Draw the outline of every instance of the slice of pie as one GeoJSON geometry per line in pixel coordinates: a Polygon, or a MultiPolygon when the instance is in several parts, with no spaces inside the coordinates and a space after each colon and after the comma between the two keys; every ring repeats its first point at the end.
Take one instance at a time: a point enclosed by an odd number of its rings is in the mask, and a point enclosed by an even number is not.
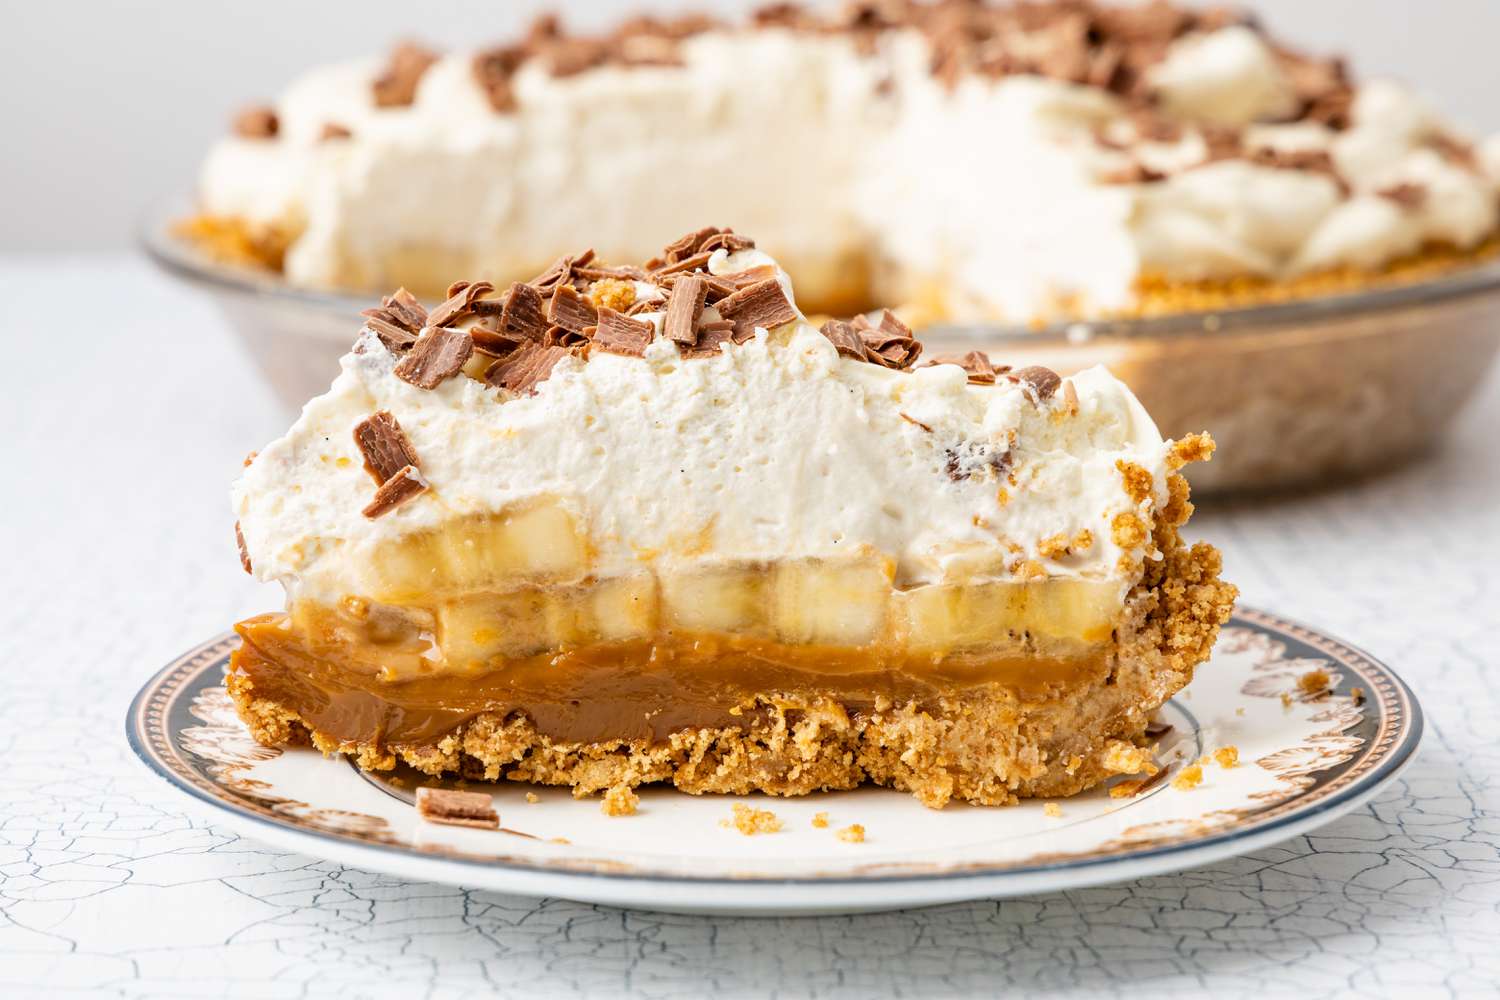
{"type": "Polygon", "coordinates": [[[1099,367],[1065,380],[1045,369],[995,367],[982,355],[930,360],[892,315],[812,326],[796,308],[786,274],[746,237],[710,227],[684,236],[643,266],[604,266],[589,252],[563,258],[527,284],[458,283],[431,313],[401,290],[373,309],[328,393],[310,402],[289,432],[253,457],[233,491],[244,567],[286,587],[287,610],[245,620],[226,684],[257,740],[350,754],[361,767],[568,785],[578,794],[663,781],[689,792],[800,794],[872,782],[910,791],[929,806],[1070,794],[1145,764],[1140,746],[1151,712],[1189,681],[1230,612],[1236,590],[1219,579],[1219,554],[1178,537],[1192,509],[1180,467],[1213,451],[1206,435],[1165,442],[1128,389],[1099,367]]]}

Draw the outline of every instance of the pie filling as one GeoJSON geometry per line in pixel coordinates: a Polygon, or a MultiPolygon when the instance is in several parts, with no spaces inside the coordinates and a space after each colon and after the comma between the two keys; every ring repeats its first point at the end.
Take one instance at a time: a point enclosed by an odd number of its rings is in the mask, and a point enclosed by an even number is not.
{"type": "MultiPolygon", "coordinates": [[[[791,695],[833,698],[852,713],[881,703],[933,705],[940,697],[1002,688],[1019,701],[1045,700],[1060,690],[1099,682],[1108,669],[1112,621],[1121,607],[1115,585],[1080,580],[987,581],[899,590],[891,588],[889,562],[873,558],[791,561],[777,566],[721,566],[660,576],[646,571],[629,577],[548,585],[531,583],[498,592],[449,593],[423,603],[394,604],[349,597],[335,605],[295,601],[288,613],[261,615],[238,625],[244,642],[232,670],[250,679],[257,693],[299,714],[306,724],[337,741],[380,741],[388,746],[428,744],[480,713],[524,713],[543,735],[559,741],[661,740],[683,728],[747,728],[756,718],[758,698],[791,695]]],[[[435,568],[418,575],[442,594],[453,573],[435,568]]]]}
{"type": "Polygon", "coordinates": [[[881,704],[935,705],[939,699],[1001,688],[1022,701],[1042,700],[1065,690],[1102,681],[1109,667],[1106,644],[1054,641],[1048,653],[1026,653],[1020,641],[1009,649],[942,656],[902,655],[844,647],[787,644],[726,634],[690,633],[585,645],[500,661],[474,672],[385,681],[369,668],[381,658],[381,647],[363,644],[321,649],[283,613],[252,617],[238,626],[243,643],[230,668],[250,680],[257,694],[295,712],[313,730],[343,743],[377,742],[394,748],[432,744],[480,713],[525,714],[540,734],[558,742],[660,741],[686,729],[747,729],[766,716],[755,704],[766,697],[833,698],[855,715],[881,704]]]}

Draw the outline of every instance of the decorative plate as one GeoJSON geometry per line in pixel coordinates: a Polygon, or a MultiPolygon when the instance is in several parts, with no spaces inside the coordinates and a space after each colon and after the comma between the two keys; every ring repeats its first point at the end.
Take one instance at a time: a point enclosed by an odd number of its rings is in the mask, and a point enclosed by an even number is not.
{"type": "Polygon", "coordinates": [[[1105,787],[1049,805],[1035,800],[1002,809],[951,805],[940,811],[926,809],[905,793],[872,788],[789,799],[685,795],[668,789],[643,789],[635,816],[606,817],[597,798],[574,800],[567,790],[506,783],[464,786],[493,791],[500,831],[433,825],[417,817],[413,789],[429,781],[414,771],[380,779],[309,749],[272,749],[255,744],[237,718],[219,681],[236,640],[231,634],[207,642],[165,667],[136,696],[126,721],[130,744],[147,766],[226,825],[275,846],[399,876],[508,892],[666,911],[776,915],[868,911],[1060,890],[1130,879],[1211,863],[1308,832],[1361,805],[1395,778],[1416,751],[1422,732],[1421,710],[1404,682],[1366,654],[1304,626],[1258,611],[1242,609],[1223,631],[1217,649],[1191,686],[1163,707],[1155,730],[1163,772],[1133,795],[1113,797],[1105,787]],[[735,802],[773,812],[781,831],[746,836],[731,823],[735,802]],[[1220,747],[1237,748],[1238,764],[1227,768],[1213,758],[1220,747]],[[856,823],[865,829],[863,843],[840,839],[837,832],[856,823]],[[1184,775],[1196,763],[1203,778],[1191,788],[1184,775]],[[817,813],[826,813],[827,826],[812,825],[817,813]]]}

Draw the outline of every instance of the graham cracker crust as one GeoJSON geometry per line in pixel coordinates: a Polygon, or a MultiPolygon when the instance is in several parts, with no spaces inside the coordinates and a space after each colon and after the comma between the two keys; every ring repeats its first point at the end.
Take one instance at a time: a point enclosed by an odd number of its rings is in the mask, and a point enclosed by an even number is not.
{"type": "MultiPolygon", "coordinates": [[[[1283,303],[1423,281],[1468,268],[1500,256],[1500,235],[1494,235],[1468,250],[1437,243],[1373,269],[1345,266],[1280,280],[1252,275],[1200,280],[1181,280],[1146,273],[1135,281],[1135,301],[1126,308],[1095,316],[1071,298],[1061,299],[1042,315],[1032,317],[1028,324],[1038,328],[1063,320],[1140,319],[1283,303]]],[[[281,274],[288,249],[300,233],[291,224],[255,223],[236,217],[198,214],[179,221],[173,231],[216,261],[233,266],[250,266],[281,274]]],[[[799,298],[809,315],[840,316],[869,311],[883,298],[875,262],[846,253],[834,260],[786,259],[786,266],[799,285],[799,298]]],[[[441,300],[446,286],[437,276],[468,270],[459,260],[447,261],[437,247],[428,247],[387,261],[382,270],[403,285],[441,300]]],[[[911,326],[920,327],[952,319],[946,306],[947,288],[903,280],[884,290],[905,301],[896,309],[911,326]]]]}
{"type": "Polygon", "coordinates": [[[1142,741],[1151,713],[1192,679],[1194,668],[1208,657],[1220,625],[1229,619],[1237,590],[1219,579],[1221,556],[1209,545],[1183,546],[1175,529],[1192,509],[1185,503],[1170,505],[1153,533],[1164,558],[1147,564],[1146,576],[1127,600],[1106,675],[1043,700],[1024,700],[999,685],[970,690],[928,705],[877,703],[872,710],[852,713],[835,699],[812,693],[764,693],[745,706],[748,728],[689,728],[655,744],[642,741],[560,742],[541,734],[524,714],[481,713],[431,744],[394,746],[379,741],[342,742],[308,727],[294,710],[257,695],[251,677],[230,673],[225,684],[254,738],[266,745],[311,745],[327,754],[347,754],[365,770],[389,770],[401,761],[428,775],[570,786],[576,796],[665,782],[686,793],[800,795],[873,783],[911,792],[925,805],[938,809],[953,799],[986,805],[1009,805],[1025,797],[1065,797],[1091,787],[1148,755],[1130,751],[1142,741]]]}
{"type": "Polygon", "coordinates": [[[1269,305],[1420,282],[1478,265],[1500,256],[1500,236],[1492,236],[1470,249],[1460,249],[1450,245],[1434,244],[1372,270],[1345,266],[1285,279],[1275,279],[1249,275],[1194,281],[1171,279],[1158,275],[1144,275],[1135,282],[1136,303],[1126,309],[1111,313],[1108,318],[1133,319],[1269,305]]]}

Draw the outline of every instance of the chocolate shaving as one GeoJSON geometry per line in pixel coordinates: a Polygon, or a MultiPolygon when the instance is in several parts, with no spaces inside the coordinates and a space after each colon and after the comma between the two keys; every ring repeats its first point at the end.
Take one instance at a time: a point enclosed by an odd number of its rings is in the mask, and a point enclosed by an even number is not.
{"type": "Polygon", "coordinates": [[[392,51],[386,68],[375,80],[372,85],[374,101],[377,107],[389,107],[408,106],[413,103],[419,81],[439,56],[419,44],[411,42],[402,42],[392,51]]]}
{"type": "MultiPolygon", "coordinates": [[[[709,239],[731,232],[717,227],[706,227],[701,229],[685,234],[664,247],[658,260],[653,263],[660,265],[677,263],[698,254],[705,249],[704,245],[709,239]]],[[[648,263],[648,269],[653,265],[648,263]]]]}
{"type": "Polygon", "coordinates": [[[1419,184],[1408,182],[1402,182],[1379,189],[1375,192],[1379,197],[1387,199],[1404,209],[1411,210],[1419,209],[1426,201],[1428,194],[1427,188],[1419,184]]]}
{"type": "Polygon", "coordinates": [[[449,289],[449,297],[433,310],[427,321],[430,327],[446,327],[461,317],[474,313],[474,302],[494,292],[494,286],[488,282],[455,282],[449,289]]]}
{"type": "Polygon", "coordinates": [[[518,393],[534,393],[536,385],[547,379],[556,363],[569,353],[566,349],[556,345],[549,346],[537,341],[526,341],[508,356],[497,361],[486,371],[485,382],[518,393]]]}
{"type": "Polygon", "coordinates": [[[1146,166],[1138,161],[1132,161],[1129,165],[1104,173],[1099,179],[1101,183],[1112,185],[1123,185],[1153,183],[1165,180],[1166,174],[1146,166]]]}
{"type": "Polygon", "coordinates": [[[340,124],[332,122],[327,122],[322,127],[319,138],[320,142],[344,140],[352,137],[352,130],[340,124]]]}
{"type": "Polygon", "coordinates": [[[996,382],[997,371],[986,354],[979,351],[970,351],[960,356],[942,356],[926,362],[922,367],[928,367],[941,364],[952,364],[963,368],[968,376],[968,381],[972,384],[990,385],[996,382]]]}
{"type": "Polygon", "coordinates": [[[365,328],[376,334],[387,350],[394,354],[400,354],[410,349],[417,339],[417,335],[391,322],[382,315],[383,310],[365,310],[364,314],[365,318],[365,328]]]}
{"type": "Polygon", "coordinates": [[[745,270],[718,275],[708,276],[711,282],[729,286],[736,290],[776,276],[776,268],[771,265],[759,265],[745,270]]]}
{"type": "Polygon", "coordinates": [[[669,296],[663,327],[666,336],[681,345],[694,345],[698,339],[697,329],[706,301],[708,283],[701,276],[689,275],[681,278],[674,283],[669,296]]]}
{"type": "Polygon", "coordinates": [[[681,259],[674,262],[664,264],[652,272],[653,276],[660,277],[669,275],[679,272],[690,272],[706,266],[713,253],[704,251],[681,259]]]}
{"type": "Polygon", "coordinates": [[[503,46],[482,51],[475,56],[471,66],[473,76],[495,112],[504,113],[514,111],[517,105],[511,79],[528,54],[525,46],[503,46]]]}
{"type": "Polygon", "coordinates": [[[374,498],[361,512],[366,518],[375,519],[394,509],[410,499],[424,492],[428,487],[428,483],[415,466],[404,466],[378,488],[374,498]]]}
{"type": "Polygon", "coordinates": [[[1324,150],[1285,150],[1263,147],[1254,151],[1248,158],[1253,164],[1275,168],[1324,174],[1333,180],[1344,195],[1351,189],[1338,170],[1330,154],[1324,150]]]}
{"type": "Polygon", "coordinates": [[[823,324],[819,331],[836,347],[839,355],[861,361],[870,361],[869,355],[864,342],[855,326],[843,320],[831,319],[823,324]]]}
{"type": "Polygon", "coordinates": [[[730,253],[754,247],[755,243],[753,239],[735,234],[732,230],[726,229],[711,235],[700,244],[699,251],[706,251],[710,252],[723,249],[730,253]]]}
{"type": "Polygon", "coordinates": [[[778,2],[765,5],[753,11],[751,17],[752,23],[758,27],[776,27],[810,31],[821,27],[819,19],[799,3],[778,2]]]}
{"type": "Polygon", "coordinates": [[[1005,377],[1009,380],[1023,385],[1036,402],[1041,402],[1051,397],[1061,385],[1061,378],[1054,370],[1041,366],[1030,366],[1008,373],[1005,377]]]}
{"type": "Polygon", "coordinates": [[[392,313],[390,320],[414,333],[419,333],[428,323],[426,310],[412,293],[403,287],[382,300],[382,307],[392,313]]]}
{"type": "Polygon", "coordinates": [[[570,285],[559,284],[548,304],[546,318],[552,325],[576,332],[580,332],[597,323],[597,312],[593,304],[570,285]]]}
{"type": "Polygon", "coordinates": [[[875,326],[863,315],[856,317],[852,324],[865,346],[870,361],[886,367],[899,370],[909,368],[921,354],[922,346],[912,335],[912,331],[889,310],[884,310],[879,325],[875,326]]]}
{"type": "Polygon", "coordinates": [[[498,358],[507,356],[526,342],[526,338],[514,333],[502,332],[483,325],[475,325],[468,330],[476,351],[489,356],[498,358]]]}
{"type": "Polygon", "coordinates": [[[795,320],[798,315],[777,278],[771,277],[742,288],[716,303],[721,317],[734,322],[734,340],[739,343],[749,339],[757,328],[773,329],[795,320]]]}
{"type": "Polygon", "coordinates": [[[238,550],[239,557],[242,567],[247,574],[253,574],[253,569],[244,537],[241,528],[240,523],[236,521],[234,527],[235,536],[238,550]]]}
{"type": "Polygon", "coordinates": [[[425,786],[416,789],[416,808],[422,819],[433,823],[485,829],[499,829],[499,817],[493,807],[492,797],[485,793],[461,791],[425,786]]]}
{"type": "Polygon", "coordinates": [[[1304,120],[1323,124],[1330,128],[1341,131],[1349,128],[1352,123],[1352,111],[1354,99],[1354,90],[1352,86],[1347,86],[1323,95],[1309,103],[1302,116],[1304,120]]]}
{"type": "Polygon", "coordinates": [[[254,139],[274,139],[279,133],[279,119],[274,109],[269,106],[252,106],[241,110],[234,118],[232,128],[235,134],[243,138],[254,139]]]}
{"type": "Polygon", "coordinates": [[[1234,159],[1243,155],[1243,130],[1232,126],[1205,124],[1199,126],[1199,132],[1206,149],[1205,163],[1213,163],[1228,159],[1234,159]]]}
{"type": "Polygon", "coordinates": [[[697,343],[690,347],[681,348],[681,356],[686,359],[703,359],[717,357],[722,353],[721,346],[727,342],[732,343],[733,324],[727,319],[702,323],[699,327],[697,343]]]}
{"type": "Polygon", "coordinates": [[[1440,132],[1428,137],[1427,142],[1437,153],[1447,161],[1470,171],[1478,171],[1481,167],[1473,144],[1440,132]]]}
{"type": "Polygon", "coordinates": [[[593,344],[599,349],[611,353],[639,357],[643,355],[653,336],[654,328],[651,323],[633,319],[606,307],[598,309],[598,324],[592,337],[593,344]]]}
{"type": "Polygon", "coordinates": [[[459,373],[472,354],[474,343],[467,332],[441,327],[429,326],[423,331],[409,352],[393,369],[396,376],[419,388],[430,390],[436,388],[442,381],[459,373]]]}
{"type": "Polygon", "coordinates": [[[420,463],[414,449],[393,415],[387,411],[377,411],[354,427],[353,437],[364,459],[364,467],[378,485],[383,484],[406,466],[419,467],[420,463]]]}
{"type": "Polygon", "coordinates": [[[563,255],[528,283],[544,294],[553,287],[570,279],[575,268],[584,266],[592,261],[595,254],[593,248],[575,256],[563,255]]]}
{"type": "Polygon", "coordinates": [[[550,346],[557,346],[570,349],[584,346],[590,342],[589,330],[593,327],[587,327],[582,330],[574,330],[558,325],[554,325],[548,329],[543,339],[544,344],[550,346]]]}
{"type": "Polygon", "coordinates": [[[543,298],[537,289],[530,284],[512,283],[504,301],[500,321],[500,331],[504,334],[513,335],[540,343],[549,327],[544,311],[543,298]]]}
{"type": "Polygon", "coordinates": [[[642,267],[631,265],[626,265],[611,267],[587,267],[575,265],[572,269],[573,276],[590,282],[607,279],[634,281],[647,280],[648,272],[642,267]]]}
{"type": "Polygon", "coordinates": [[[545,54],[553,77],[563,78],[579,74],[604,64],[610,56],[610,46],[604,40],[585,38],[563,38],[547,47],[545,54]]]}

